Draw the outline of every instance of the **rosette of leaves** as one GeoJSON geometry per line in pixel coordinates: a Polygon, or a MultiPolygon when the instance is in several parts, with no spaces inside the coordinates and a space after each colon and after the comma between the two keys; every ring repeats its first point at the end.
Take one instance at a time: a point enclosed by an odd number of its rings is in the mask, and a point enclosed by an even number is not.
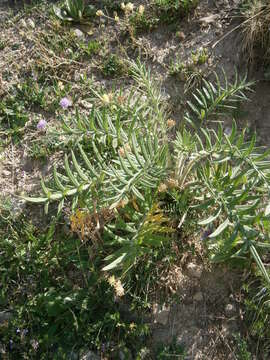
{"type": "Polygon", "coordinates": [[[86,5],[84,0],[65,0],[65,1],[62,7],[58,7],[54,5],[53,9],[56,16],[63,21],[72,22],[76,22],[81,23],[86,22],[89,18],[94,16],[96,11],[95,7],[92,5],[86,5]]]}

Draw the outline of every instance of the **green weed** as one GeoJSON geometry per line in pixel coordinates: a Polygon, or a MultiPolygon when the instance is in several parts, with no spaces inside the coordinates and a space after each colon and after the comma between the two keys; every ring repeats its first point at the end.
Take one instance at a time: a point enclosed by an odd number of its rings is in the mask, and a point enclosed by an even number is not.
{"type": "Polygon", "coordinates": [[[56,16],[63,21],[70,22],[74,22],[81,23],[88,22],[90,18],[94,16],[96,12],[96,8],[92,5],[86,5],[85,1],[83,0],[65,0],[64,5],[61,7],[54,6],[53,9],[56,16]]]}
{"type": "Polygon", "coordinates": [[[154,0],[154,4],[158,14],[160,21],[167,24],[177,21],[181,17],[185,16],[197,6],[198,2],[198,0],[154,0]]]}
{"type": "Polygon", "coordinates": [[[81,349],[89,349],[98,350],[105,355],[114,353],[117,358],[119,353],[126,347],[132,351],[136,352],[148,331],[145,325],[124,320],[115,301],[113,289],[109,284],[105,277],[100,274],[101,259],[98,251],[94,254],[89,246],[82,246],[79,239],[71,235],[64,234],[53,220],[45,232],[30,223],[22,216],[13,222],[8,211],[2,209],[0,217],[1,258],[0,263],[1,282],[0,301],[0,309],[8,309],[13,313],[12,320],[8,323],[2,324],[0,328],[1,344],[9,359],[28,358],[46,359],[51,358],[67,359],[70,355],[71,351],[79,353],[81,349]]]}
{"type": "Polygon", "coordinates": [[[184,360],[186,357],[186,353],[182,345],[181,344],[177,344],[176,339],[172,339],[174,340],[169,345],[161,344],[159,346],[156,353],[156,359],[160,360],[164,360],[173,358],[181,360],[184,360]]]}
{"type": "Polygon", "coordinates": [[[123,74],[124,70],[124,65],[122,61],[115,55],[110,55],[107,60],[103,63],[102,68],[102,70],[103,74],[107,77],[113,77],[120,76],[123,74]]]}

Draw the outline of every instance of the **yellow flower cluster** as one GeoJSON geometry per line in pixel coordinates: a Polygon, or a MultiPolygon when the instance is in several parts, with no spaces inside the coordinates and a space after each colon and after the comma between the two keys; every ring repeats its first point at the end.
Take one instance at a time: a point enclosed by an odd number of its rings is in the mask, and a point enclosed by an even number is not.
{"type": "Polygon", "coordinates": [[[132,12],[134,9],[134,4],[130,2],[129,1],[126,5],[123,1],[121,4],[121,9],[125,11],[126,12],[132,12]]]}
{"type": "Polygon", "coordinates": [[[115,277],[113,274],[112,276],[108,278],[108,280],[109,284],[113,287],[116,294],[116,296],[120,297],[124,296],[125,292],[122,284],[120,280],[115,278],[115,277]]]}
{"type": "Polygon", "coordinates": [[[97,10],[96,15],[96,16],[100,17],[104,16],[104,14],[102,10],[97,10]]]}
{"type": "Polygon", "coordinates": [[[109,94],[104,93],[101,97],[102,102],[106,105],[109,105],[113,99],[113,94],[111,93],[107,93],[109,94]]]}
{"type": "Polygon", "coordinates": [[[119,155],[122,157],[126,156],[125,155],[125,151],[127,152],[131,152],[131,148],[129,144],[127,142],[124,146],[119,149],[119,155]]]}
{"type": "Polygon", "coordinates": [[[168,119],[167,122],[167,126],[170,128],[174,127],[176,125],[176,121],[172,119],[168,119]]]}

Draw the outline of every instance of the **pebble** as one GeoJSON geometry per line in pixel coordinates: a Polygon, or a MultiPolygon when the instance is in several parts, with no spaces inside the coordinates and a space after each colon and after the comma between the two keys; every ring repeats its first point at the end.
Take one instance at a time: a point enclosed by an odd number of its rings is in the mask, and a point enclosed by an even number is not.
{"type": "Polygon", "coordinates": [[[154,319],[154,323],[158,323],[164,325],[166,325],[168,322],[170,310],[170,307],[162,306],[161,308],[160,305],[156,304],[155,303],[153,307],[154,319]]]}
{"type": "Polygon", "coordinates": [[[226,305],[225,308],[225,312],[227,316],[231,316],[235,314],[236,313],[236,309],[235,305],[234,305],[230,303],[226,305]]]}
{"type": "Polygon", "coordinates": [[[73,32],[75,36],[79,39],[84,39],[84,37],[85,37],[83,32],[79,29],[75,29],[73,32]]]}
{"type": "Polygon", "coordinates": [[[201,267],[193,263],[190,263],[187,265],[187,269],[188,273],[190,276],[195,278],[200,279],[202,274],[202,270],[201,267]]]}
{"type": "Polygon", "coordinates": [[[101,360],[100,356],[96,355],[94,352],[90,351],[89,351],[83,355],[80,359],[81,360],[101,360]]]}
{"type": "Polygon", "coordinates": [[[3,170],[2,173],[3,176],[6,177],[10,176],[11,174],[12,173],[8,170],[3,170]]]}
{"type": "Polygon", "coordinates": [[[202,301],[203,300],[203,296],[202,291],[201,293],[200,291],[196,293],[193,297],[194,300],[198,302],[202,301]]]}
{"type": "Polygon", "coordinates": [[[203,24],[207,24],[214,23],[217,19],[220,16],[217,14],[211,14],[207,16],[199,19],[199,21],[203,23],[203,24]]]}
{"type": "Polygon", "coordinates": [[[183,39],[184,41],[186,37],[184,33],[185,32],[180,31],[179,30],[176,34],[179,40],[183,41],[183,39]]]}

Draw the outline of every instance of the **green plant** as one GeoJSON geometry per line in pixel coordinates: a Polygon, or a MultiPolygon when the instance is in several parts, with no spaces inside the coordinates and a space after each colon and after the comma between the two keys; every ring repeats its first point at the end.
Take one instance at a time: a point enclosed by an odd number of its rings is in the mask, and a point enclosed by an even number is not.
{"type": "Polygon", "coordinates": [[[247,342],[243,339],[239,333],[234,335],[234,338],[236,342],[237,348],[237,355],[236,355],[238,360],[250,360],[252,359],[252,355],[251,354],[248,350],[247,342]]]}
{"type": "Polygon", "coordinates": [[[206,63],[209,57],[208,50],[204,48],[202,49],[195,51],[197,52],[192,52],[191,57],[194,64],[195,65],[202,65],[206,63]]]}
{"type": "Polygon", "coordinates": [[[89,17],[93,17],[95,15],[96,11],[95,7],[92,5],[86,5],[84,0],[65,0],[64,5],[60,8],[54,5],[53,9],[56,16],[62,20],[64,21],[73,22],[78,22],[80,23],[87,22],[89,17]]]}
{"type": "Polygon", "coordinates": [[[184,360],[186,357],[186,353],[182,345],[177,343],[176,339],[172,339],[174,340],[169,344],[165,345],[164,344],[160,344],[157,350],[156,357],[157,360],[164,360],[174,358],[180,360],[184,360]]]}
{"type": "Polygon", "coordinates": [[[0,102],[0,120],[1,130],[8,136],[12,136],[13,138],[18,140],[21,136],[22,130],[28,119],[28,115],[26,111],[25,106],[23,101],[18,101],[15,96],[9,96],[0,102]]]}
{"type": "Polygon", "coordinates": [[[0,309],[10,311],[13,315],[9,322],[0,324],[1,350],[3,356],[9,359],[30,358],[46,359],[50,358],[59,359],[71,359],[72,353],[81,356],[81,349],[91,349],[106,356],[113,353],[115,357],[119,359],[119,352],[126,347],[134,354],[143,343],[148,333],[148,327],[141,323],[140,319],[136,322],[125,319],[118,306],[113,289],[105,277],[99,271],[101,258],[98,249],[94,254],[90,248],[81,246],[80,240],[71,234],[64,234],[61,227],[57,225],[58,221],[63,222],[64,218],[52,219],[50,225],[43,226],[44,231],[40,231],[41,225],[35,226],[28,222],[23,214],[14,220],[14,211],[18,201],[11,201],[5,204],[0,203],[0,238],[1,248],[0,271],[1,280],[0,299],[0,309]]]}
{"type": "Polygon", "coordinates": [[[248,335],[250,339],[250,343],[255,345],[248,348],[255,350],[251,353],[255,353],[256,358],[268,359],[270,352],[270,347],[269,336],[270,336],[268,323],[269,323],[270,310],[269,307],[270,300],[269,295],[269,286],[265,280],[265,279],[260,276],[256,270],[255,273],[248,282],[243,285],[244,301],[244,319],[246,327],[248,331],[248,335]]]}
{"type": "Polygon", "coordinates": [[[170,23],[175,21],[180,17],[182,17],[189,13],[189,12],[197,6],[198,2],[198,0],[154,0],[154,5],[157,10],[160,20],[161,21],[166,23],[170,23]]]}
{"type": "MultiPolygon", "coordinates": [[[[65,129],[69,132],[82,132],[87,136],[91,135],[90,158],[80,145],[71,152],[71,161],[65,155],[64,168],[65,175],[54,169],[54,183],[47,185],[42,181],[43,196],[36,198],[27,198],[28,201],[45,204],[47,210],[51,201],[59,201],[59,212],[68,198],[72,198],[72,208],[81,207],[98,214],[106,208],[111,214],[109,220],[105,221],[99,232],[109,235],[109,239],[105,238],[104,245],[112,245],[118,249],[106,259],[109,263],[104,270],[108,270],[121,266],[126,271],[133,265],[138,256],[161,244],[169,238],[162,235],[162,226],[168,234],[169,222],[158,205],[163,192],[179,191],[179,199],[188,193],[190,201],[185,212],[181,214],[180,227],[188,215],[190,209],[198,211],[198,217],[205,217],[197,223],[208,229],[207,243],[215,261],[225,261],[231,258],[243,259],[251,254],[265,278],[270,284],[270,280],[259,254],[270,247],[268,238],[269,220],[269,207],[267,201],[269,186],[268,154],[255,147],[256,139],[254,135],[250,142],[245,142],[244,131],[238,135],[234,122],[230,136],[225,134],[220,123],[218,130],[201,128],[194,134],[185,127],[177,132],[175,140],[168,143],[168,129],[172,121],[164,122],[165,112],[160,91],[152,81],[150,73],[140,64],[131,64],[131,71],[142,92],[147,94],[143,104],[138,101],[131,108],[132,117],[125,121],[121,120],[122,108],[110,103],[110,97],[106,97],[106,106],[101,110],[93,109],[89,118],[82,120],[77,112],[76,130],[66,124],[65,129]],[[130,216],[126,219],[121,216],[122,207],[130,216]],[[112,110],[115,115],[114,122],[108,114],[112,110]],[[147,221],[150,213],[154,220],[147,221]]],[[[250,84],[240,80],[231,85],[227,82],[224,88],[217,81],[217,87],[207,81],[204,88],[194,95],[195,103],[188,102],[196,118],[191,118],[187,112],[185,118],[192,124],[202,120],[206,121],[211,115],[218,114],[234,107],[235,102],[245,98],[243,91],[249,89],[250,84]]]]}
{"type": "Polygon", "coordinates": [[[146,12],[144,8],[142,8],[138,7],[135,12],[134,12],[130,15],[128,20],[129,22],[129,26],[131,27],[130,32],[133,36],[135,36],[139,33],[146,31],[150,31],[152,29],[156,26],[158,22],[158,18],[154,16],[152,12],[150,17],[150,14],[146,13],[146,12]]]}
{"type": "Polygon", "coordinates": [[[201,89],[197,89],[192,95],[193,101],[188,101],[188,103],[191,113],[187,112],[185,118],[187,122],[194,123],[199,122],[201,123],[209,120],[214,117],[216,119],[218,117],[236,109],[238,103],[247,99],[244,90],[250,90],[251,83],[246,83],[246,78],[238,79],[237,73],[234,83],[230,84],[227,80],[225,73],[223,71],[224,79],[224,84],[223,86],[219,78],[216,73],[216,85],[204,79],[203,80],[203,84],[201,89]]]}
{"type": "Polygon", "coordinates": [[[96,54],[98,54],[101,48],[101,44],[99,42],[92,40],[94,41],[90,41],[86,43],[88,44],[82,43],[80,43],[79,46],[82,51],[87,55],[91,57],[96,54]]]}
{"type": "Polygon", "coordinates": [[[124,69],[122,68],[124,67],[123,63],[119,60],[118,56],[114,55],[110,55],[107,60],[103,63],[102,70],[103,74],[108,77],[113,77],[122,74],[124,69]]]}
{"type": "Polygon", "coordinates": [[[184,82],[184,92],[186,93],[192,89],[193,87],[197,88],[201,85],[203,77],[205,72],[196,65],[195,65],[193,61],[191,63],[190,61],[184,62],[177,58],[176,61],[171,61],[169,68],[169,75],[177,77],[180,81],[184,82]]]}

